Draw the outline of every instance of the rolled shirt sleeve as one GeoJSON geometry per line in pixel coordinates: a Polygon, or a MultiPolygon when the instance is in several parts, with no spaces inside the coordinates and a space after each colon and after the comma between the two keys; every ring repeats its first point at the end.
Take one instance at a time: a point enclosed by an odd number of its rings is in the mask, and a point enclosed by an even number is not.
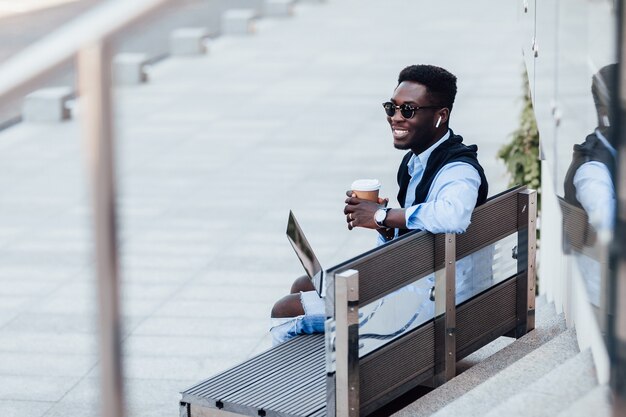
{"type": "Polygon", "coordinates": [[[446,165],[439,171],[432,184],[425,202],[407,208],[405,212],[406,223],[407,229],[417,229],[426,230],[432,233],[464,233],[470,223],[471,215],[475,207],[481,180],[477,170],[469,164],[462,162],[455,162],[446,165]]]}
{"type": "Polygon", "coordinates": [[[581,204],[588,215],[589,221],[598,231],[603,230],[612,230],[614,221],[616,200],[614,187],[609,170],[603,163],[592,161],[583,164],[579,167],[573,179],[573,183],[576,190],[576,198],[581,204]]]}

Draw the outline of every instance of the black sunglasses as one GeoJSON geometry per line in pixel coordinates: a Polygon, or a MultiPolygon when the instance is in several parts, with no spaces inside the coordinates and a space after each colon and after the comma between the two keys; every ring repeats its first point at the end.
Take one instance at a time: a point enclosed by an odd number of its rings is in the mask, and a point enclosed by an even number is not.
{"type": "Polygon", "coordinates": [[[401,114],[403,118],[407,119],[411,119],[415,114],[417,110],[424,109],[433,109],[442,108],[442,106],[414,106],[407,104],[396,105],[391,102],[386,102],[382,104],[387,115],[387,116],[392,117],[395,115],[396,109],[399,109],[401,114]]]}

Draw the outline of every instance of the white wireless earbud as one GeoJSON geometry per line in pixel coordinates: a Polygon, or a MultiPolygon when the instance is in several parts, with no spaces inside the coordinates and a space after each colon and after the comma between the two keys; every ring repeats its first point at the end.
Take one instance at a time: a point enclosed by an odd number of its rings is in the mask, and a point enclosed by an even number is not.
{"type": "Polygon", "coordinates": [[[435,126],[437,129],[440,125],[442,117],[440,116],[439,116],[438,120],[435,126]]]}

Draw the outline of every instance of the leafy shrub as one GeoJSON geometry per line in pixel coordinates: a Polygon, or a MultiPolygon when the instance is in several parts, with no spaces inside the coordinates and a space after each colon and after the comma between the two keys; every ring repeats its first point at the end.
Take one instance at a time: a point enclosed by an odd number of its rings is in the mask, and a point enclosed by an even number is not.
{"type": "Polygon", "coordinates": [[[509,186],[518,185],[526,185],[530,188],[537,190],[538,194],[538,209],[540,208],[541,174],[541,163],[539,157],[539,135],[531,99],[528,78],[524,71],[523,89],[524,87],[523,107],[520,116],[520,122],[519,126],[511,135],[511,141],[500,149],[497,156],[505,162],[507,169],[511,176],[511,180],[509,186]]]}

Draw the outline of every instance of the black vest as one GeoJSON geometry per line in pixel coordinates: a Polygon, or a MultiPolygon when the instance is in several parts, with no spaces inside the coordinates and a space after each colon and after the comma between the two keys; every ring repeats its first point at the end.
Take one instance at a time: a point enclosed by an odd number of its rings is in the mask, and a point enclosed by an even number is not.
{"type": "Polygon", "coordinates": [[[576,172],[584,163],[594,161],[602,163],[608,168],[612,176],[614,175],[615,165],[615,159],[611,153],[594,132],[586,137],[585,141],[581,144],[574,145],[572,161],[568,169],[564,182],[564,197],[567,202],[581,208],[582,206],[576,198],[576,190],[574,186],[573,181],[576,172]]]}
{"type": "MultiPolygon", "coordinates": [[[[421,204],[425,201],[431,186],[438,172],[447,164],[455,162],[464,162],[469,164],[475,168],[479,174],[481,182],[478,192],[476,207],[482,204],[486,201],[488,193],[488,184],[483,169],[479,163],[477,157],[477,146],[473,145],[467,146],[462,143],[462,137],[454,134],[450,129],[451,136],[434,150],[429,157],[427,164],[422,177],[416,188],[413,205],[421,204]]],[[[411,177],[408,172],[408,163],[414,152],[409,151],[404,157],[398,171],[397,178],[399,187],[398,200],[400,206],[404,207],[405,198],[409,182],[411,177]]],[[[399,229],[399,234],[402,235],[411,231],[408,229],[399,229]]]]}

